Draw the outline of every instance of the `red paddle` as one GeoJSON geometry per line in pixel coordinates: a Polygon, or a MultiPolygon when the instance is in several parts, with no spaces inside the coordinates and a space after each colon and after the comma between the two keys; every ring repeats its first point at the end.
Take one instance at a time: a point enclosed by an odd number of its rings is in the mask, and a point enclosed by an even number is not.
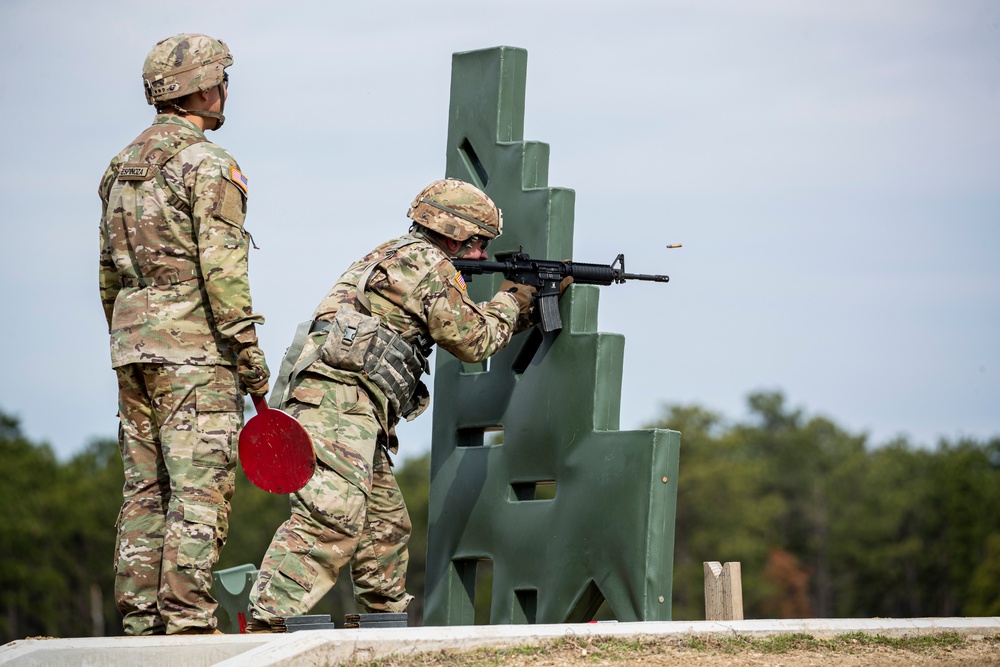
{"type": "Polygon", "coordinates": [[[239,439],[239,454],[246,477],[256,486],[271,493],[282,494],[292,493],[302,488],[312,476],[316,466],[315,455],[310,437],[304,428],[295,418],[280,410],[270,408],[263,397],[252,397],[257,414],[248,421],[242,430],[239,439]]]}

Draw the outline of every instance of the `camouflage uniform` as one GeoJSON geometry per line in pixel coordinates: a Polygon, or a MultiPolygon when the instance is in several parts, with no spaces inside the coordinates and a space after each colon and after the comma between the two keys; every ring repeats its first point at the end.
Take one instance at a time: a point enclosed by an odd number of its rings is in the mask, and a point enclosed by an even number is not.
{"type": "MultiPolygon", "coordinates": [[[[277,531],[265,556],[251,599],[250,610],[254,618],[270,623],[274,618],[304,614],[335,584],[339,570],[350,563],[356,599],[368,612],[400,612],[413,598],[405,593],[408,541],[411,527],[406,508],[390,467],[388,452],[398,451],[394,428],[400,417],[414,419],[427,405],[427,391],[420,382],[413,398],[397,411],[391,399],[365,374],[332,367],[315,354],[328,335],[321,330],[309,335],[298,359],[316,358],[295,376],[282,407],[301,422],[311,435],[320,465],[310,482],[291,498],[291,517],[277,531]]],[[[364,293],[370,301],[370,311],[390,332],[421,337],[467,362],[481,361],[503,348],[523,323],[515,296],[502,290],[489,302],[477,304],[468,297],[463,280],[441,248],[425,239],[409,236],[386,242],[348,269],[325,297],[313,315],[314,322],[332,322],[342,306],[358,307],[357,289],[368,268],[372,270],[364,293]]]]}
{"type": "Polygon", "coordinates": [[[226,540],[237,453],[236,438],[243,421],[243,401],[236,373],[236,348],[256,341],[254,325],[264,320],[252,310],[247,273],[248,236],[243,227],[246,210],[246,180],[230,153],[208,141],[198,126],[176,115],[159,114],[151,126],[112,160],[98,188],[102,203],[100,270],[100,291],[111,338],[111,358],[119,380],[120,447],[125,469],[124,501],[117,524],[115,597],[127,634],[154,634],[213,628],[216,603],[210,594],[211,571],[226,540]]]}

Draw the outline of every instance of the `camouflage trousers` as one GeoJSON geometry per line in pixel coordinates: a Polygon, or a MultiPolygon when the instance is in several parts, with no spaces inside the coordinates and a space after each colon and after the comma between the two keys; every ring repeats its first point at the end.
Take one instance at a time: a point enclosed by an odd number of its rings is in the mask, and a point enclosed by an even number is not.
{"type": "Polygon", "coordinates": [[[124,500],[117,524],[115,600],[124,618],[124,630],[128,635],[170,634],[189,628],[213,628],[217,603],[211,595],[212,569],[226,541],[237,459],[236,438],[243,422],[243,404],[233,367],[162,364],[132,364],[116,369],[119,386],[119,440],[125,475],[124,500]]]}
{"type": "Polygon", "coordinates": [[[385,437],[375,417],[373,405],[362,388],[308,376],[295,389],[283,408],[298,419],[309,432],[317,452],[318,468],[307,485],[291,496],[291,517],[278,528],[264,558],[250,599],[249,612],[257,619],[268,623],[277,617],[304,615],[335,585],[340,570],[349,564],[356,601],[370,612],[402,612],[413,598],[404,591],[411,523],[387,455],[381,443],[385,437]]]}

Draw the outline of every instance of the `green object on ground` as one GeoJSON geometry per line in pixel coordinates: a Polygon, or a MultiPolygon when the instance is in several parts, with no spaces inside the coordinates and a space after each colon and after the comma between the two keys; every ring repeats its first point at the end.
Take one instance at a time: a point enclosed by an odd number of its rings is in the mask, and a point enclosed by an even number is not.
{"type": "Polygon", "coordinates": [[[240,634],[239,614],[246,614],[249,601],[249,595],[258,573],[256,566],[249,564],[246,564],[213,572],[213,595],[219,603],[216,613],[219,630],[227,633],[240,634]]]}

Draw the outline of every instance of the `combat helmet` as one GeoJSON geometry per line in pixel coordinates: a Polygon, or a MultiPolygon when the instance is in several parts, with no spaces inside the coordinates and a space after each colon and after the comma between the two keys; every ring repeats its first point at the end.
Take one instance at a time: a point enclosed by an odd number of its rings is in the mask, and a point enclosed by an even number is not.
{"type": "MultiPolygon", "coordinates": [[[[162,40],[156,44],[146,57],[143,68],[143,81],[147,103],[157,107],[170,106],[183,113],[213,118],[218,121],[216,129],[222,126],[225,116],[220,112],[182,109],[176,102],[164,105],[164,103],[221,85],[224,80],[224,70],[233,64],[233,57],[226,43],[203,34],[185,33],[162,40]]],[[[221,96],[224,108],[225,96],[221,96]]]]}
{"type": "Polygon", "coordinates": [[[433,182],[420,192],[410,206],[407,216],[417,224],[456,241],[467,241],[475,237],[488,241],[499,237],[502,232],[502,212],[486,194],[477,187],[457,179],[445,179],[433,182]]]}

